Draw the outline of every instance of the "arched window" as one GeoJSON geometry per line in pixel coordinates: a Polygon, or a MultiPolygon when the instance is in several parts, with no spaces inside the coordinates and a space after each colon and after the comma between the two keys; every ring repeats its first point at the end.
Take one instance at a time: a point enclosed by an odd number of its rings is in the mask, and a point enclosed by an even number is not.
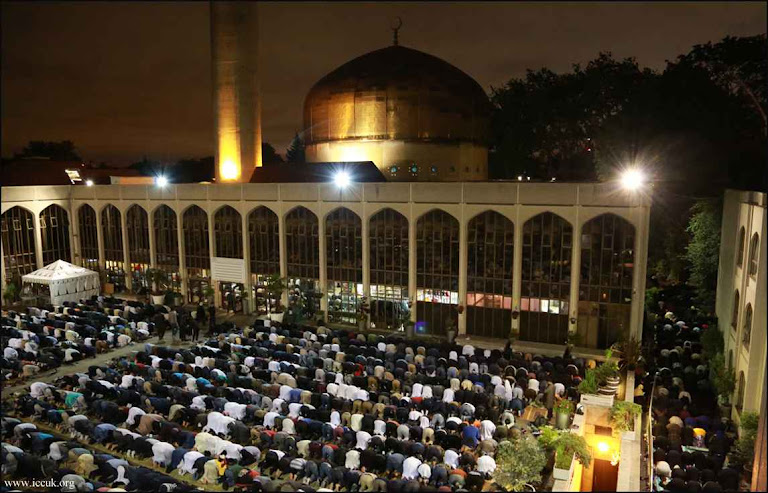
{"type": "Polygon", "coordinates": [[[42,232],[42,242],[43,264],[46,265],[60,259],[71,263],[71,254],[69,234],[69,220],[67,211],[63,208],[54,204],[49,206],[40,213],[40,225],[42,232]]]}
{"type": "Polygon", "coordinates": [[[743,408],[745,395],[745,376],[743,370],[739,374],[737,392],[736,407],[740,412],[743,408]]]}
{"type": "Polygon", "coordinates": [[[168,277],[170,286],[173,291],[180,291],[178,230],[177,219],[175,211],[166,205],[161,205],[154,211],[153,218],[154,237],[156,254],[156,262],[157,268],[163,270],[168,277]]]}
{"type": "Polygon", "coordinates": [[[277,215],[267,207],[261,206],[251,212],[248,217],[248,221],[250,244],[250,265],[251,273],[262,276],[268,276],[280,273],[279,252],[279,227],[277,215]]]}
{"type": "Polygon", "coordinates": [[[121,212],[114,205],[109,204],[102,210],[101,217],[101,222],[104,239],[104,248],[106,277],[106,281],[115,285],[115,291],[119,292],[125,290],[125,271],[121,212]]]}
{"type": "Polygon", "coordinates": [[[585,336],[582,342],[589,347],[606,348],[629,334],[634,263],[635,228],[626,220],[613,214],[602,214],[584,224],[581,234],[581,262],[579,292],[579,332],[585,336]]]}
{"type": "Polygon", "coordinates": [[[260,313],[266,313],[269,307],[270,311],[280,300],[269,300],[266,289],[268,277],[280,274],[279,243],[279,223],[278,216],[267,207],[259,206],[248,215],[248,227],[250,247],[250,270],[252,278],[252,282],[256,303],[256,310],[260,313]]]}
{"type": "Polygon", "coordinates": [[[320,310],[320,298],[322,294],[319,285],[319,222],[317,216],[311,211],[304,207],[299,206],[291,210],[285,218],[285,229],[288,283],[290,287],[289,294],[289,303],[302,306],[302,317],[311,318],[320,310]]]}
{"type": "Polygon", "coordinates": [[[362,221],[354,212],[345,208],[339,208],[330,213],[326,219],[326,245],[328,312],[330,322],[341,323],[353,325],[357,324],[357,313],[363,293],[362,278],[362,221]]]}
{"type": "Polygon", "coordinates": [[[78,211],[78,217],[81,260],[81,265],[86,268],[97,271],[99,270],[99,255],[98,232],[98,225],[95,211],[89,204],[83,204],[78,211]]]}
{"type": "Polygon", "coordinates": [[[749,255],[749,275],[753,277],[757,275],[758,265],[758,257],[759,237],[756,232],[752,237],[750,244],[749,255]]]}
{"type": "Polygon", "coordinates": [[[224,206],[217,211],[214,216],[215,242],[216,249],[214,255],[218,257],[235,258],[243,258],[243,248],[242,219],[240,213],[230,206],[224,206]]]}
{"type": "Polygon", "coordinates": [[[126,214],[126,222],[128,237],[130,270],[132,278],[132,289],[135,293],[142,288],[146,289],[150,287],[147,281],[146,272],[150,265],[149,228],[149,224],[148,215],[145,209],[138,205],[134,204],[128,210],[126,214]]]}
{"type": "Polygon", "coordinates": [[[514,237],[514,225],[510,220],[497,212],[487,211],[471,219],[468,226],[468,278],[466,307],[467,311],[467,333],[471,335],[502,338],[508,338],[511,328],[514,237]]]}
{"type": "Polygon", "coordinates": [[[732,312],[732,317],[731,326],[734,330],[738,330],[738,319],[740,307],[740,295],[738,290],[736,290],[734,296],[734,300],[732,312]]]}
{"type": "Polygon", "coordinates": [[[569,310],[571,270],[571,255],[573,228],[565,219],[549,211],[530,218],[523,226],[522,267],[522,286],[520,306],[520,340],[557,344],[565,344],[567,337],[569,310]]]}
{"type": "Polygon", "coordinates": [[[204,291],[210,284],[210,251],[208,217],[206,212],[198,206],[194,205],[185,210],[182,216],[182,225],[184,241],[185,263],[188,281],[188,298],[191,303],[202,299],[204,291]]]}
{"type": "Polygon", "coordinates": [[[752,322],[753,310],[751,304],[747,304],[746,308],[743,328],[742,341],[746,349],[749,350],[751,339],[752,322]]]}
{"type": "Polygon", "coordinates": [[[14,282],[19,292],[21,291],[21,277],[37,269],[35,249],[35,242],[34,217],[30,211],[21,207],[15,206],[3,213],[0,222],[0,228],[2,232],[3,260],[5,267],[6,282],[14,282]]]}
{"type": "Polygon", "coordinates": [[[371,299],[370,303],[371,321],[379,329],[398,329],[408,308],[409,250],[409,224],[407,218],[393,209],[385,208],[370,218],[370,281],[371,299]]]}
{"type": "Polygon", "coordinates": [[[423,324],[430,333],[444,334],[447,326],[457,328],[457,315],[456,308],[459,303],[458,294],[459,260],[459,221],[443,210],[432,210],[419,218],[417,224],[417,318],[418,330],[423,324]]]}
{"type": "Polygon", "coordinates": [[[742,268],[743,264],[745,247],[745,234],[746,236],[745,228],[742,226],[740,229],[738,245],[737,256],[737,265],[742,268]]]}

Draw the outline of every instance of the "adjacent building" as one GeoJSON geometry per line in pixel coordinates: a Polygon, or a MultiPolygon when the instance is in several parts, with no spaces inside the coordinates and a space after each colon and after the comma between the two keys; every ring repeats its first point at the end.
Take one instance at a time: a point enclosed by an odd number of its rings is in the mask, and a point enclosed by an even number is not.
{"type": "MultiPolygon", "coordinates": [[[[766,230],[768,194],[756,192],[726,190],[724,200],[716,304],[716,312],[725,340],[725,354],[727,366],[734,370],[736,377],[736,389],[732,400],[733,404],[732,417],[737,421],[742,413],[748,411],[761,413],[760,436],[764,437],[765,423],[767,335],[766,328],[766,230]]],[[[765,440],[761,439],[759,445],[754,472],[753,491],[764,491],[766,486],[766,467],[765,440]]]]}

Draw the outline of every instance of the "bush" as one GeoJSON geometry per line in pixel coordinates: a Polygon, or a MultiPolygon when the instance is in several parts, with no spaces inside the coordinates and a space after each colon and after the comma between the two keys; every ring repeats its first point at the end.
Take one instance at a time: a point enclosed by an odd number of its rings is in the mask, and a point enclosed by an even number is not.
{"type": "Polygon", "coordinates": [[[716,324],[711,324],[702,332],[700,340],[704,355],[708,358],[712,358],[718,354],[722,355],[724,352],[724,336],[721,330],[720,331],[716,324]]]}
{"type": "Polygon", "coordinates": [[[710,379],[713,386],[714,386],[723,402],[728,402],[735,389],[736,381],[734,369],[726,368],[723,353],[718,353],[710,359],[710,379]]]}
{"type": "Polygon", "coordinates": [[[567,399],[563,399],[556,403],[554,407],[554,413],[570,414],[574,412],[575,406],[573,402],[567,399]]]}
{"type": "Polygon", "coordinates": [[[626,431],[634,431],[635,417],[640,415],[642,408],[641,406],[632,402],[616,400],[610,410],[610,417],[613,431],[615,435],[619,434],[626,431]]]}
{"type": "Polygon", "coordinates": [[[598,383],[597,376],[594,369],[586,369],[585,377],[579,385],[578,390],[580,394],[596,394],[598,391],[598,383]]]}
{"type": "Polygon", "coordinates": [[[540,444],[545,448],[556,453],[555,467],[562,469],[569,469],[572,457],[575,455],[576,458],[583,466],[588,467],[591,461],[591,456],[585,439],[578,435],[567,430],[563,431],[556,430],[549,426],[543,426],[539,438],[540,444]]]}
{"type": "Polygon", "coordinates": [[[507,440],[500,442],[495,458],[497,466],[493,474],[494,481],[501,487],[508,491],[522,491],[526,483],[538,483],[541,479],[541,471],[546,465],[547,460],[546,455],[538,440],[529,435],[515,440],[507,440]]]}
{"type": "Polygon", "coordinates": [[[752,464],[754,459],[754,452],[759,420],[759,414],[755,412],[745,412],[741,415],[740,432],[740,436],[734,445],[732,452],[732,456],[733,464],[742,468],[752,464]]]}

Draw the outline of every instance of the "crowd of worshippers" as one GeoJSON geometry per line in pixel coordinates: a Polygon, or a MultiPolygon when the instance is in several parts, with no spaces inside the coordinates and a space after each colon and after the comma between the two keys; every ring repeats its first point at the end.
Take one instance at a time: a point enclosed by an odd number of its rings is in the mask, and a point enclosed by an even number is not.
{"type": "MultiPolygon", "coordinates": [[[[714,390],[710,383],[707,362],[703,356],[700,334],[707,328],[706,324],[688,324],[682,320],[677,320],[672,312],[661,312],[662,318],[655,328],[655,361],[656,385],[653,395],[653,458],[655,466],[654,491],[717,493],[723,491],[739,491],[740,475],[737,470],[727,465],[726,458],[733,442],[734,430],[730,417],[720,417],[714,390]]],[[[650,375],[644,385],[650,389],[653,385],[654,375],[650,375]]]]}
{"type": "Polygon", "coordinates": [[[156,329],[158,313],[165,321],[164,326],[174,319],[174,312],[166,307],[149,305],[140,302],[95,296],[80,303],[68,302],[58,306],[28,307],[26,314],[10,310],[2,312],[0,338],[3,351],[0,367],[3,381],[20,376],[26,378],[43,371],[51,369],[89,357],[148,338],[156,329]]]}
{"type": "MultiPolygon", "coordinates": [[[[35,381],[27,394],[15,400],[17,415],[50,423],[80,442],[102,444],[127,458],[151,458],[154,463],[205,484],[214,483],[245,490],[268,491],[423,491],[482,490],[496,468],[495,454],[499,441],[521,432],[523,410],[535,400],[550,409],[558,399],[578,399],[577,387],[587,361],[569,356],[548,358],[515,352],[508,346],[503,350],[483,350],[446,343],[435,345],[406,341],[396,336],[363,335],[320,327],[253,327],[233,333],[221,334],[189,349],[147,344],[134,358],[117,358],[107,366],[91,366],[87,373],[62,376],[52,385],[35,381]]],[[[93,464],[111,484],[131,489],[141,489],[128,474],[118,475],[120,467],[104,466],[104,457],[94,456],[93,464]]],[[[32,435],[32,448],[56,457],[68,456],[68,445],[43,435],[32,435]]],[[[27,435],[15,425],[16,438],[27,435]]]]}

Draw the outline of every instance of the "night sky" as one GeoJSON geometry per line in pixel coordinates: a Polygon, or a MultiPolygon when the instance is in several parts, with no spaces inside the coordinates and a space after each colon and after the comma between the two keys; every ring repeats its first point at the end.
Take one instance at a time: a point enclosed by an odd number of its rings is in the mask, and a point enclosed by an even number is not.
{"type": "MultiPolygon", "coordinates": [[[[201,157],[214,154],[212,118],[208,2],[55,3],[40,2],[2,3],[2,155],[8,157],[31,140],[73,140],[86,161],[124,165],[145,157],[170,161],[185,157],[201,157]]],[[[576,3],[572,4],[524,3],[397,3],[260,3],[263,117],[264,138],[282,154],[296,131],[301,129],[303,98],[315,81],[349,59],[392,43],[391,25],[393,16],[403,17],[400,44],[438,56],[473,76],[485,89],[544,66],[556,71],[568,71],[572,63],[584,63],[603,51],[612,51],[615,57],[635,56],[641,65],[661,70],[665,61],[688,51],[693,45],[718,40],[727,35],[744,36],[766,32],[766,3],[576,3]]]]}

